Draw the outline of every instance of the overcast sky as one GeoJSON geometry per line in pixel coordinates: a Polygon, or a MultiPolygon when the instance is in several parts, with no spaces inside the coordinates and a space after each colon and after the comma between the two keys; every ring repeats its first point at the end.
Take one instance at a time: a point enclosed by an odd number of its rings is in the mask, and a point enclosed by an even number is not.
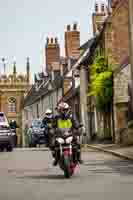
{"type": "MultiPolygon", "coordinates": [[[[62,49],[62,53],[63,55],[64,41],[64,34],[65,26],[74,22],[78,22],[80,26],[81,36],[81,43],[87,40],[91,36],[92,32],[91,21],[91,17],[92,11],[94,7],[95,0],[0,0],[0,59],[5,56],[8,62],[7,66],[8,70],[7,71],[11,70],[13,60],[16,60],[17,66],[19,72],[25,72],[25,67],[26,57],[29,56],[30,58],[32,75],[37,72],[42,70],[42,59],[43,61],[42,49],[44,52],[45,40],[46,36],[58,36],[62,49]]],[[[1,59],[0,61],[1,66],[2,66],[1,59]]],[[[2,67],[1,69],[0,67],[2,73],[2,67]]]]}

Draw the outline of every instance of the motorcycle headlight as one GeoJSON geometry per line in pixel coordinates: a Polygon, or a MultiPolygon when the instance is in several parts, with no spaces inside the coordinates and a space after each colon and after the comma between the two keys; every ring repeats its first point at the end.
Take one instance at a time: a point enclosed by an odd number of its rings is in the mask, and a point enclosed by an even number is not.
{"type": "Polygon", "coordinates": [[[72,135],[70,138],[69,136],[66,140],[66,144],[70,144],[72,142],[73,138],[72,135]]]}
{"type": "Polygon", "coordinates": [[[56,139],[59,144],[64,144],[65,142],[63,138],[58,138],[56,139]]]}

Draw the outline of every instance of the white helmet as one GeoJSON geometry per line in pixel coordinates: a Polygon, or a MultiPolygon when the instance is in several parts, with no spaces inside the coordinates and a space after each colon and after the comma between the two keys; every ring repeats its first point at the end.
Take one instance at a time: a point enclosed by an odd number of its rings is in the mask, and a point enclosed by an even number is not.
{"type": "Polygon", "coordinates": [[[69,105],[67,103],[63,102],[61,102],[58,106],[58,111],[61,112],[67,110],[69,110],[69,105]]]}
{"type": "Polygon", "coordinates": [[[52,110],[51,109],[47,109],[45,112],[45,114],[52,114],[52,110]]]}
{"type": "Polygon", "coordinates": [[[69,109],[69,105],[66,103],[64,103],[64,109],[69,109]]]}
{"type": "Polygon", "coordinates": [[[48,118],[52,118],[52,110],[51,109],[47,109],[45,112],[46,117],[48,118]]]}

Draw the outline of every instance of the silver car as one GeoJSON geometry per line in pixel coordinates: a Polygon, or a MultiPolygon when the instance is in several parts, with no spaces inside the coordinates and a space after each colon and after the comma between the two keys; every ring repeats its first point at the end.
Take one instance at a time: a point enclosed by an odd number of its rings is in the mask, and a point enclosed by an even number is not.
{"type": "Polygon", "coordinates": [[[0,112],[0,150],[3,151],[6,147],[7,151],[12,151],[13,149],[13,141],[12,132],[9,125],[8,121],[4,113],[2,112],[0,112]]]}

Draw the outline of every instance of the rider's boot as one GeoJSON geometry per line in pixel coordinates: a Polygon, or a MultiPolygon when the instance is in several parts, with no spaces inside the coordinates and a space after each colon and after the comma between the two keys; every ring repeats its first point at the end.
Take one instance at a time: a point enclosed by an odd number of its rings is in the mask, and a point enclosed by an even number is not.
{"type": "Polygon", "coordinates": [[[53,162],[53,166],[57,166],[58,162],[58,160],[56,158],[53,162]]]}
{"type": "Polygon", "coordinates": [[[56,152],[54,151],[52,151],[53,159],[54,157],[53,166],[57,166],[58,162],[58,158],[56,157],[58,157],[56,152]]]}
{"type": "Polygon", "coordinates": [[[77,154],[77,159],[80,164],[83,164],[83,160],[81,158],[81,151],[82,150],[78,149],[77,154]]]}

